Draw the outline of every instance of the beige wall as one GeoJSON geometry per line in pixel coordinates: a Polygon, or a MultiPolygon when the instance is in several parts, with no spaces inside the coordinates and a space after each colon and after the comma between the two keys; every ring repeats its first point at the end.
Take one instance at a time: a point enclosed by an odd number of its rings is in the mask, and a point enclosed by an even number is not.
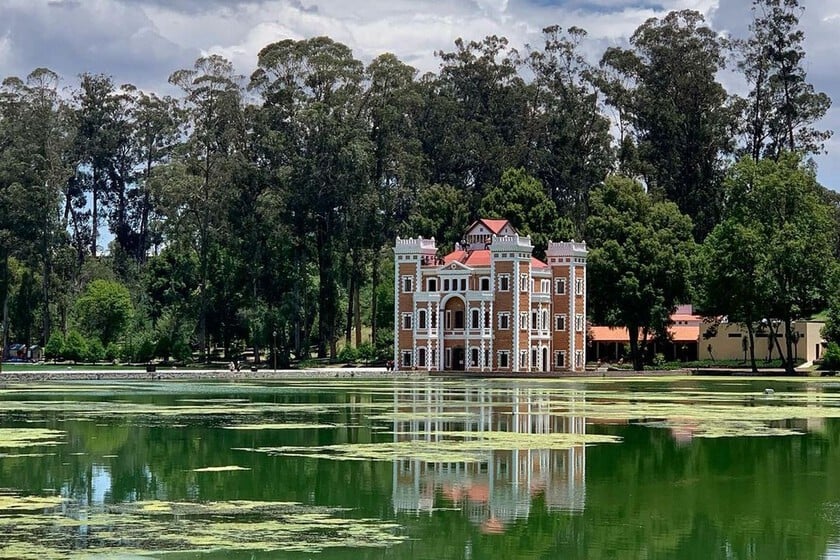
{"type": "MultiPolygon", "coordinates": [[[[748,337],[747,329],[740,324],[732,323],[720,323],[717,327],[717,335],[710,338],[703,337],[713,323],[705,320],[701,325],[698,343],[699,359],[732,360],[742,360],[744,356],[742,344],[742,337],[748,337]],[[709,350],[711,345],[711,355],[709,350]]],[[[822,357],[822,346],[825,341],[820,333],[824,323],[815,321],[796,321],[793,326],[793,330],[800,333],[800,338],[795,348],[795,355],[807,361],[813,361],[822,357]]],[[[768,336],[755,336],[755,354],[758,361],[766,358],[768,353],[768,336]]],[[[785,344],[783,327],[780,327],[779,342],[784,352],[785,344]]],[[[774,347],[773,354],[774,358],[778,358],[778,352],[774,347]]]]}

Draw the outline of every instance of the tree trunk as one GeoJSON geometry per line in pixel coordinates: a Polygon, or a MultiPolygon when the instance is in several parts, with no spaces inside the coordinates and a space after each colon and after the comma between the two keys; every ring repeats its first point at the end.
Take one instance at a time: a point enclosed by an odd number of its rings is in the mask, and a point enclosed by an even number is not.
{"type": "Polygon", "coordinates": [[[354,286],[355,294],[353,301],[353,309],[355,329],[355,342],[357,349],[362,343],[362,328],[361,323],[360,300],[360,280],[357,278],[354,286]]]}
{"type": "Polygon", "coordinates": [[[787,374],[791,375],[795,374],[793,359],[792,330],[792,322],[790,318],[785,319],[785,344],[787,356],[785,362],[785,370],[787,374]]]}
{"type": "Polygon", "coordinates": [[[379,274],[378,270],[379,266],[379,250],[375,248],[373,255],[371,283],[371,341],[375,346],[378,325],[377,324],[377,296],[379,281],[379,274]]]}
{"type": "Polygon", "coordinates": [[[639,333],[639,326],[628,326],[629,341],[634,371],[642,371],[644,368],[644,360],[640,350],[641,350],[638,339],[639,333]]]}
{"type": "Polygon", "coordinates": [[[93,169],[92,190],[92,202],[91,225],[91,253],[92,257],[96,258],[97,254],[98,217],[98,192],[99,170],[94,163],[93,169]]]}
{"type": "Polygon", "coordinates": [[[749,350],[751,369],[752,373],[758,373],[758,372],[755,354],[755,342],[753,325],[752,320],[748,318],[746,325],[748,333],[749,341],[749,350]]]}
{"type": "Polygon", "coordinates": [[[346,316],[345,339],[345,343],[348,347],[351,343],[351,337],[353,321],[353,314],[355,291],[355,275],[351,273],[348,280],[348,303],[346,316]]]}

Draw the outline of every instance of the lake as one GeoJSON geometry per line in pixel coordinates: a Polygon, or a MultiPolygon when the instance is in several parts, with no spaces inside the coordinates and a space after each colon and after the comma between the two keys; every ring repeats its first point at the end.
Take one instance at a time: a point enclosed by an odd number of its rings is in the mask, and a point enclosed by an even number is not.
{"type": "Polygon", "coordinates": [[[152,558],[481,559],[488,558],[637,559],[840,559],[840,383],[829,379],[671,378],[530,380],[320,379],[218,382],[156,381],[8,384],[0,387],[0,558],[152,558]]]}

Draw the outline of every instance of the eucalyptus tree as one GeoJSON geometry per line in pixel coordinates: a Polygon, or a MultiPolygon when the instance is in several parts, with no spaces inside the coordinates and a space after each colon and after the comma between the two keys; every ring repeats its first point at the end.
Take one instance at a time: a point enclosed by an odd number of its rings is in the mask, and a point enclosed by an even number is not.
{"type": "Polygon", "coordinates": [[[338,313],[338,272],[336,251],[345,222],[344,216],[352,207],[353,200],[364,195],[370,184],[370,141],[360,105],[364,67],[353,55],[349,48],[324,36],[300,41],[286,40],[270,44],[261,50],[258,57],[258,68],[251,77],[251,86],[263,96],[264,106],[279,134],[283,135],[288,174],[284,181],[289,193],[289,209],[293,216],[294,232],[303,248],[303,239],[311,233],[318,268],[319,287],[318,310],[318,357],[335,356],[338,313]]]}
{"type": "Polygon", "coordinates": [[[3,283],[3,332],[8,334],[8,258],[15,254],[34,271],[40,268],[41,284],[41,337],[45,342],[51,331],[50,305],[52,300],[53,259],[63,237],[59,211],[62,188],[72,173],[70,151],[74,131],[67,107],[59,94],[59,76],[48,69],[37,68],[24,79],[6,78],[0,91],[0,203],[5,210],[0,218],[0,279],[3,283]]]}
{"type": "Polygon", "coordinates": [[[804,47],[804,32],[799,26],[799,18],[804,9],[798,0],[753,0],[753,20],[750,26],[751,36],[737,45],[738,65],[750,87],[743,117],[746,140],[745,151],[756,161],[763,157],[779,158],[787,151],[796,151],[813,155],[822,151],[824,142],[830,138],[831,132],[814,128],[815,123],[824,117],[831,104],[829,96],[816,90],[807,80],[804,47]]]}
{"type": "Polygon", "coordinates": [[[673,202],[655,202],[638,182],[621,176],[611,176],[592,193],[591,210],[587,225],[587,240],[591,249],[588,261],[589,291],[593,319],[599,324],[627,328],[633,365],[636,370],[643,369],[649,340],[656,336],[667,338],[670,316],[677,304],[689,300],[691,267],[695,249],[690,218],[680,212],[673,202]]]}
{"type": "Polygon", "coordinates": [[[541,49],[531,48],[521,64],[533,74],[533,81],[529,84],[528,113],[523,125],[526,129],[525,154],[524,160],[536,177],[540,178],[563,215],[573,221],[578,239],[584,236],[590,191],[603,181],[612,165],[613,156],[611,146],[610,123],[601,110],[598,73],[586,60],[579,47],[587,34],[583,29],[572,27],[565,31],[557,25],[543,28],[544,45],[541,49]]]}
{"type": "Polygon", "coordinates": [[[235,74],[232,64],[221,56],[213,55],[197,59],[192,69],[177,70],[170,77],[170,81],[184,92],[183,104],[188,138],[179,146],[171,163],[160,167],[155,179],[168,229],[181,245],[195,250],[199,260],[199,280],[198,331],[201,359],[207,360],[209,302],[215,281],[214,258],[218,257],[220,247],[229,232],[228,210],[236,194],[237,185],[232,182],[234,161],[241,156],[244,141],[243,92],[240,83],[241,77],[235,74]]]}
{"type": "Polygon", "coordinates": [[[471,208],[475,208],[488,187],[497,183],[505,169],[522,165],[525,148],[525,136],[522,124],[526,119],[526,103],[527,89],[520,73],[519,58],[504,37],[490,36],[479,42],[456,39],[454,52],[436,52],[441,61],[441,71],[435,79],[428,77],[420,82],[426,91],[426,107],[419,120],[424,150],[429,156],[431,167],[430,183],[450,184],[465,191],[469,195],[471,208]]]}
{"type": "MultiPolygon", "coordinates": [[[[423,101],[418,84],[415,80],[416,70],[398,59],[394,54],[386,53],[375,58],[366,69],[367,87],[363,95],[363,107],[368,123],[372,152],[371,176],[373,200],[366,200],[367,210],[358,215],[363,219],[364,232],[363,237],[371,256],[371,338],[375,341],[378,328],[376,295],[380,281],[379,273],[383,247],[390,245],[397,233],[398,225],[407,219],[415,201],[419,187],[426,179],[426,165],[417,125],[417,114],[423,110],[423,101]]],[[[354,290],[350,290],[352,304],[359,305],[358,292],[361,282],[360,278],[353,281],[354,290]]],[[[354,310],[358,344],[359,313],[354,310]]]]}
{"type": "Polygon", "coordinates": [[[636,30],[630,40],[631,48],[610,47],[604,54],[601,64],[612,81],[605,86],[608,104],[619,105],[631,128],[635,147],[621,146],[625,157],[637,151],[634,173],[643,178],[651,192],[675,202],[694,222],[696,238],[702,239],[719,220],[724,170],[724,157],[733,151],[731,135],[735,122],[728,95],[716,78],[717,72],[725,66],[724,45],[716,33],[707,26],[699,12],[685,10],[670,13],[661,19],[650,18],[636,30]]]}

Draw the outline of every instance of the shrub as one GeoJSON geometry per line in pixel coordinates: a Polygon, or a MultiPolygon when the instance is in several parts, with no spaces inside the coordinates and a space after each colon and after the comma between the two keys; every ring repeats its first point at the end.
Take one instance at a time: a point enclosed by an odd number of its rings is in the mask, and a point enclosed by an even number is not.
{"type": "Polygon", "coordinates": [[[84,357],[85,361],[92,363],[100,362],[105,358],[106,352],[102,342],[96,337],[86,340],[86,351],[84,357]]]}
{"type": "Polygon", "coordinates": [[[359,359],[360,358],[366,363],[377,360],[377,349],[372,343],[368,342],[363,342],[358,348],[359,359]]]}
{"type": "Polygon", "coordinates": [[[337,358],[338,362],[348,363],[352,363],[356,361],[359,357],[359,352],[352,346],[346,343],[341,349],[338,353],[337,358]]]}
{"type": "Polygon", "coordinates": [[[835,342],[829,342],[823,356],[822,365],[822,369],[836,370],[840,370],[840,345],[835,342]]]}
{"type": "Polygon", "coordinates": [[[63,346],[62,351],[64,357],[71,360],[75,363],[87,357],[87,345],[85,340],[79,332],[75,330],[71,330],[68,334],[63,346]]]}
{"type": "Polygon", "coordinates": [[[60,332],[54,332],[50,337],[48,342],[44,350],[46,358],[55,360],[63,355],[64,338],[60,332]]]}
{"type": "Polygon", "coordinates": [[[110,362],[112,362],[120,358],[122,353],[119,345],[111,341],[105,349],[105,359],[110,362]]]}
{"type": "Polygon", "coordinates": [[[665,357],[663,353],[656,353],[653,358],[652,363],[653,366],[659,369],[663,368],[662,367],[665,363],[665,357]]]}

